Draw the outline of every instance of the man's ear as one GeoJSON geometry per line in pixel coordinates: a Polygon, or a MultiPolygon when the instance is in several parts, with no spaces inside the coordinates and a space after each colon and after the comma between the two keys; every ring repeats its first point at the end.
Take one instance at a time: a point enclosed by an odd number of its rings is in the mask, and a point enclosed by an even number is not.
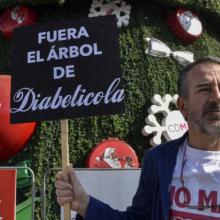
{"type": "Polygon", "coordinates": [[[180,111],[185,118],[187,119],[188,113],[187,109],[186,100],[182,97],[178,97],[177,102],[177,106],[180,111]]]}

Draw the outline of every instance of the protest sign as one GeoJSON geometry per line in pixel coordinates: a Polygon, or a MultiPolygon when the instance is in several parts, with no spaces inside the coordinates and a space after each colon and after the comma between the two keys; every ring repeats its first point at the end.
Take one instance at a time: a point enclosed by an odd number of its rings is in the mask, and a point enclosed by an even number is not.
{"type": "Polygon", "coordinates": [[[120,58],[118,40],[118,33],[115,16],[105,16],[107,17],[89,18],[82,18],[71,21],[64,21],[19,28],[15,31],[13,42],[12,59],[12,81],[11,104],[11,122],[14,123],[32,121],[38,121],[90,116],[97,115],[105,115],[124,112],[124,91],[122,84],[120,65],[120,58]]]}
{"type": "MultiPolygon", "coordinates": [[[[107,17],[89,18],[80,18],[73,21],[63,21],[44,24],[40,24],[16,29],[13,40],[12,61],[12,68],[11,113],[11,122],[13,123],[61,119],[61,134],[62,156],[62,166],[65,173],[69,162],[68,127],[68,123],[67,118],[82,117],[120,113],[124,111],[124,91],[122,84],[120,65],[120,58],[118,40],[118,31],[115,16],[105,16],[107,17]]],[[[65,219],[69,219],[70,211],[69,204],[64,207],[65,219]]]]}

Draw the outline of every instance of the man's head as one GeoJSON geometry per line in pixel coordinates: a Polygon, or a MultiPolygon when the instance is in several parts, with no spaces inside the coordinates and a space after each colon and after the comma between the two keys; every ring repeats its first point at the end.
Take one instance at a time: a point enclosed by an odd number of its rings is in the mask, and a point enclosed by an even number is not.
{"type": "Polygon", "coordinates": [[[180,110],[187,120],[189,127],[189,132],[192,131],[200,132],[210,135],[220,135],[220,59],[218,58],[207,57],[196,61],[185,67],[180,74],[178,82],[178,90],[179,98],[177,103],[180,110]]]}

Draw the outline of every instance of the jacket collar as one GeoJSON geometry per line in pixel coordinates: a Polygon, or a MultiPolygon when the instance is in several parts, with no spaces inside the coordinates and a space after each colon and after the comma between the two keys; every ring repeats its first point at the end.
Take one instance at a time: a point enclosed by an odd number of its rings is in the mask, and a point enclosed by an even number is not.
{"type": "Polygon", "coordinates": [[[185,139],[188,135],[188,133],[186,133],[180,138],[175,140],[168,143],[167,142],[167,147],[164,146],[164,149],[165,148],[162,156],[159,161],[158,166],[159,171],[160,189],[161,196],[164,212],[164,213],[167,217],[169,212],[170,206],[170,199],[169,195],[170,185],[172,181],[172,178],[174,169],[176,162],[178,150],[181,145],[185,139]]]}

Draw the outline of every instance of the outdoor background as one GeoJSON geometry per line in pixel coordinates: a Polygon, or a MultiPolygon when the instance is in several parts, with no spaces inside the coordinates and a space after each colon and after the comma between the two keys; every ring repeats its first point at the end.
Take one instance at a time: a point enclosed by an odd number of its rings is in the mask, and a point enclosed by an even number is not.
{"type": "MultiPolygon", "coordinates": [[[[147,46],[146,37],[153,37],[158,39],[165,43],[174,51],[176,50],[193,52],[196,58],[209,55],[214,56],[220,56],[220,0],[162,0],[142,1],[135,0],[126,2],[132,5],[129,25],[119,29],[119,39],[121,59],[122,77],[124,79],[125,99],[125,113],[112,116],[92,117],[69,120],[69,134],[70,160],[74,167],[85,167],[85,162],[90,152],[96,144],[110,137],[116,137],[121,139],[128,143],[136,152],[141,163],[145,151],[151,147],[149,143],[149,138],[142,135],[141,131],[145,124],[145,118],[147,115],[147,110],[151,104],[151,98],[154,94],[158,94],[162,96],[168,93],[172,95],[176,94],[176,81],[181,67],[177,62],[170,58],[159,58],[150,56],[144,53],[147,46]],[[164,17],[169,11],[184,6],[189,9],[193,9],[198,15],[203,25],[203,32],[201,37],[197,41],[192,44],[184,44],[174,36],[168,27],[164,17]]],[[[36,176],[37,196],[40,196],[40,191],[43,181],[43,176],[48,169],[61,167],[60,124],[58,120],[39,123],[35,134],[25,149],[17,155],[9,160],[0,164],[13,166],[18,163],[25,160],[31,160],[31,166],[36,176]]],[[[70,0],[63,3],[62,1],[26,0],[13,1],[1,0],[0,5],[2,11],[9,6],[15,6],[17,2],[31,6],[37,11],[39,18],[38,23],[44,23],[50,21],[68,20],[83,16],[87,18],[92,1],[86,0],[70,0]]],[[[10,74],[10,65],[11,41],[7,40],[0,36],[0,74],[10,74]]],[[[47,215],[48,220],[59,219],[59,210],[58,206],[55,202],[54,187],[53,183],[54,175],[51,175],[47,184],[47,195],[48,200],[47,215]]],[[[40,206],[38,202],[35,220],[41,219],[40,206]]],[[[26,192],[17,200],[23,200],[31,194],[26,192]]]]}

